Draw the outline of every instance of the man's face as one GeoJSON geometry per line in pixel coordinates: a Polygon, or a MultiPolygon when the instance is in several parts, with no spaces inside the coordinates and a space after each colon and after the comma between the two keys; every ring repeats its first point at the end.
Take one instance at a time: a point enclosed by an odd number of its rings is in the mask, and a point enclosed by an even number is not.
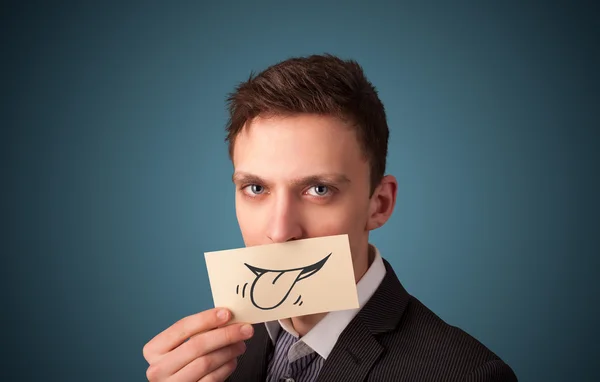
{"type": "Polygon", "coordinates": [[[368,232],[367,225],[370,207],[370,172],[369,165],[360,148],[355,131],[336,117],[302,114],[283,117],[257,118],[245,126],[236,138],[233,151],[234,181],[236,188],[236,214],[245,245],[251,246],[315,237],[348,233],[357,277],[357,266],[365,266],[368,244],[368,232]]]}

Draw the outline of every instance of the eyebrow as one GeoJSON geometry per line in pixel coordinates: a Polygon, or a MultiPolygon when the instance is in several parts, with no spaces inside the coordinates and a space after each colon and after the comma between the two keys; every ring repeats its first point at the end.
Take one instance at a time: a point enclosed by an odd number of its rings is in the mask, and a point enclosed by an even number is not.
{"type": "MultiPolygon", "coordinates": [[[[316,174],[291,180],[291,185],[296,187],[313,185],[318,184],[341,184],[350,183],[350,180],[345,175],[336,173],[331,173],[327,174],[316,174]]],[[[232,181],[235,183],[254,184],[270,184],[267,180],[260,177],[260,176],[244,172],[235,172],[232,177],[232,181]]]]}

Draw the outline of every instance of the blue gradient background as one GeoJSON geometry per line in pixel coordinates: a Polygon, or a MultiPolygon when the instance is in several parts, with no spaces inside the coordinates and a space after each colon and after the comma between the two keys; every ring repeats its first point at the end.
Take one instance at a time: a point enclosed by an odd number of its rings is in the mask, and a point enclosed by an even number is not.
{"type": "Polygon", "coordinates": [[[379,91],[388,113],[391,135],[388,172],[397,176],[400,186],[397,210],[387,225],[373,233],[372,240],[395,268],[405,287],[445,320],[468,331],[509,363],[522,381],[600,381],[598,221],[599,13],[594,3],[537,5],[514,2],[399,2],[295,3],[238,1],[215,4],[150,2],[128,4],[27,2],[2,3],[0,14],[2,50],[1,168],[2,262],[2,380],[145,381],[142,347],[148,340],[179,318],[213,306],[202,252],[243,246],[234,211],[231,166],[224,141],[225,95],[251,73],[290,56],[327,52],[358,60],[379,91]]]}

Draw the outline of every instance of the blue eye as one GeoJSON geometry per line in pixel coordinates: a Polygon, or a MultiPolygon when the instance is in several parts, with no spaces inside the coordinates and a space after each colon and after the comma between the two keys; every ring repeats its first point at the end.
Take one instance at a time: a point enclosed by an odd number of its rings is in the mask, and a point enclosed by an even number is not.
{"type": "Polygon", "coordinates": [[[308,193],[314,196],[324,196],[328,194],[329,190],[329,189],[327,186],[323,185],[316,185],[318,186],[314,186],[309,189],[308,193]]]}
{"type": "Polygon", "coordinates": [[[253,194],[260,194],[264,192],[264,187],[260,185],[256,184],[252,184],[251,186],[250,184],[250,189],[253,194]]]}

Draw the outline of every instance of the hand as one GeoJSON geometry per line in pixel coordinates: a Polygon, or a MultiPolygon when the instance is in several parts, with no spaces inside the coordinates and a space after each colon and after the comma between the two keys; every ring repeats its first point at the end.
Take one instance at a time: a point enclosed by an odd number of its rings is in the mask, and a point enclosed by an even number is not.
{"type": "Polygon", "coordinates": [[[237,323],[222,327],[231,319],[231,311],[221,308],[217,308],[208,310],[183,318],[159,334],[146,344],[143,349],[143,356],[149,364],[146,375],[150,382],[161,381],[194,381],[211,382],[224,381],[235,369],[237,365],[237,357],[244,353],[246,347],[243,341],[253,336],[253,327],[248,324],[237,323]]]}

